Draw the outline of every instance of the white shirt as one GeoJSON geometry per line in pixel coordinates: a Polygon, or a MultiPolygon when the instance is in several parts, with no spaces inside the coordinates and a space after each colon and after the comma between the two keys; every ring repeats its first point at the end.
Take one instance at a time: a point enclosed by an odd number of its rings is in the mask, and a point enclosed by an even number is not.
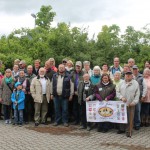
{"type": "Polygon", "coordinates": [[[40,78],[40,81],[42,85],[42,94],[46,94],[46,79],[44,78],[40,78]]]}

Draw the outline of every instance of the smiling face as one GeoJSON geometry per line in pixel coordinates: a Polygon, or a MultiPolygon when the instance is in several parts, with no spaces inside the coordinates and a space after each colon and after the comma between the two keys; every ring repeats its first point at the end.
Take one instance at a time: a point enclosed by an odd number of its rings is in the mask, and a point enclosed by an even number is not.
{"type": "Polygon", "coordinates": [[[104,83],[108,83],[109,81],[109,77],[105,75],[105,76],[102,77],[102,82],[104,83]]]}

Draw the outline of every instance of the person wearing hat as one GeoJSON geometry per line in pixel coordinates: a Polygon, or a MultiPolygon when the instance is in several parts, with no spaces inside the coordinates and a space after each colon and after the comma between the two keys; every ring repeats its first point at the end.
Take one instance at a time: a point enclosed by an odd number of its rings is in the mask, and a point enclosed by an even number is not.
{"type": "Polygon", "coordinates": [[[25,95],[23,91],[22,90],[22,86],[21,82],[16,82],[15,84],[15,88],[16,88],[13,92],[11,96],[11,101],[13,102],[14,116],[14,121],[13,125],[19,124],[17,125],[22,126],[23,122],[23,112],[25,105],[24,103],[25,99],[25,95]]]}
{"type": "Polygon", "coordinates": [[[93,72],[90,67],[90,62],[88,61],[84,61],[83,64],[83,69],[82,69],[85,75],[85,73],[87,73],[91,76],[90,77],[92,76],[93,72]]]}
{"type": "MultiPolygon", "coordinates": [[[[143,75],[139,73],[139,70],[137,65],[135,65],[132,67],[133,73],[133,78],[138,82],[140,90],[140,95],[139,100],[144,99],[145,99],[145,97],[147,92],[147,88],[146,84],[144,79],[143,81],[143,75]]],[[[134,126],[135,130],[139,130],[140,129],[141,121],[141,116],[140,118],[141,112],[141,103],[140,101],[135,105],[135,109],[134,122],[134,126]]]]}
{"type": "Polygon", "coordinates": [[[78,98],[77,89],[79,82],[79,81],[83,80],[84,71],[83,73],[82,68],[82,63],[81,61],[77,61],[75,64],[75,69],[72,73],[71,75],[72,77],[72,81],[74,84],[74,93],[72,103],[73,101],[73,116],[74,120],[73,124],[76,125],[80,123],[80,106],[78,102],[78,98]]]}
{"type": "Polygon", "coordinates": [[[66,67],[67,67],[67,63],[68,59],[66,58],[65,57],[62,61],[62,64],[66,67]]]}
{"type": "Polygon", "coordinates": [[[13,91],[14,85],[14,80],[12,76],[12,71],[10,69],[6,69],[4,79],[3,77],[2,82],[0,86],[0,101],[3,105],[3,109],[5,122],[7,124],[11,124],[10,114],[11,112],[11,95],[13,91]]]}
{"type": "Polygon", "coordinates": [[[133,127],[134,115],[135,109],[135,105],[139,102],[140,92],[139,85],[137,81],[133,79],[133,75],[131,71],[127,71],[125,74],[125,79],[120,86],[117,94],[118,99],[119,99],[125,103],[126,103],[127,107],[127,113],[128,123],[126,124],[121,124],[119,125],[119,129],[117,133],[119,134],[124,133],[126,132],[126,136],[129,137],[131,137],[133,127]]]}
{"type": "Polygon", "coordinates": [[[26,64],[25,60],[21,60],[19,64],[19,70],[24,70],[25,74],[27,72],[26,68],[26,64]]]}

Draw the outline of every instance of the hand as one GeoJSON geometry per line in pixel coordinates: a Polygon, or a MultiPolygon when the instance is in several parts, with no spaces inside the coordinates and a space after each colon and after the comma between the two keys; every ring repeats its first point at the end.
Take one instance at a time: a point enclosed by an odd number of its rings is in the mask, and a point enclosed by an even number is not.
{"type": "Polygon", "coordinates": [[[51,94],[50,99],[53,100],[53,95],[52,96],[51,94]]]}
{"type": "Polygon", "coordinates": [[[0,100],[1,103],[3,101],[1,97],[0,100]]]}
{"type": "Polygon", "coordinates": [[[17,101],[14,102],[16,106],[18,103],[17,101]]]}
{"type": "Polygon", "coordinates": [[[145,101],[145,97],[141,97],[140,101],[143,102],[145,101]]]}
{"type": "Polygon", "coordinates": [[[121,100],[124,102],[127,102],[127,99],[123,97],[121,100]]]}
{"type": "Polygon", "coordinates": [[[69,99],[69,101],[72,101],[73,96],[70,96],[69,99]]]}
{"type": "Polygon", "coordinates": [[[88,97],[84,100],[89,101],[91,99],[88,97]]]}
{"type": "Polygon", "coordinates": [[[134,103],[130,103],[129,106],[132,107],[136,105],[134,103]]]}
{"type": "Polygon", "coordinates": [[[105,101],[108,101],[107,97],[106,99],[105,97],[105,101]]]}
{"type": "Polygon", "coordinates": [[[24,92],[26,92],[26,90],[24,89],[21,90],[24,92]]]}
{"type": "Polygon", "coordinates": [[[77,91],[75,91],[74,94],[77,95],[78,95],[77,91]]]}

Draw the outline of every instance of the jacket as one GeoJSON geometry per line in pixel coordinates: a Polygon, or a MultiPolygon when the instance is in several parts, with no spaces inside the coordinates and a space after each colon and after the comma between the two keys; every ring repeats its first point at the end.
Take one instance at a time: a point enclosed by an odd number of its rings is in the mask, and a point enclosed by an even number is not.
{"type": "Polygon", "coordinates": [[[140,93],[139,85],[137,81],[133,79],[128,83],[124,80],[121,85],[120,84],[119,90],[117,94],[117,95],[119,99],[126,98],[127,100],[127,107],[128,105],[128,104],[133,103],[136,105],[139,101],[140,93]]]}
{"type": "Polygon", "coordinates": [[[14,91],[11,96],[11,100],[13,103],[13,109],[16,109],[16,106],[14,102],[17,101],[18,103],[18,108],[17,106],[18,110],[20,110],[24,109],[25,93],[24,95],[24,93],[21,89],[19,92],[18,99],[16,99],[16,97],[17,91],[14,91]]]}
{"type": "MultiPolygon", "coordinates": [[[[34,100],[34,102],[41,103],[43,102],[42,86],[42,85],[40,81],[40,77],[38,76],[34,78],[31,83],[30,90],[32,96],[34,100]]],[[[50,86],[50,81],[45,75],[46,83],[46,96],[48,104],[50,100],[50,88],[51,84],[50,86]]]]}
{"type": "Polygon", "coordinates": [[[2,100],[2,104],[7,105],[11,105],[11,96],[14,86],[14,82],[13,82],[10,84],[8,85],[11,87],[11,91],[10,89],[6,83],[5,80],[5,78],[2,79],[2,84],[0,86],[0,98],[2,98],[3,102],[2,100]]]}

